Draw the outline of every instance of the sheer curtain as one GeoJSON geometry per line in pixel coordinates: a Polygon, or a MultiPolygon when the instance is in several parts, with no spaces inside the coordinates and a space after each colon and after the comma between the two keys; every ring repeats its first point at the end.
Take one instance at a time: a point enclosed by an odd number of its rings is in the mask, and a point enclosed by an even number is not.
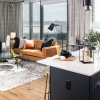
{"type": "Polygon", "coordinates": [[[22,13],[21,3],[14,3],[12,6],[12,2],[0,2],[0,40],[4,42],[6,41],[6,36],[11,34],[10,33],[10,32],[15,31],[17,34],[17,36],[21,36],[22,32],[22,17],[21,19],[22,15],[21,11],[22,13]]]}
{"type": "Polygon", "coordinates": [[[81,40],[81,42],[86,33],[88,33],[88,32],[90,28],[90,21],[91,17],[90,19],[91,11],[85,11],[83,5],[83,0],[68,0],[68,43],[71,44],[75,44],[76,42],[76,40],[77,34],[81,40]]]}
{"type": "Polygon", "coordinates": [[[13,11],[13,31],[16,32],[17,37],[22,37],[22,13],[23,15],[22,10],[22,2],[16,2],[15,4],[14,2],[13,11]]]}

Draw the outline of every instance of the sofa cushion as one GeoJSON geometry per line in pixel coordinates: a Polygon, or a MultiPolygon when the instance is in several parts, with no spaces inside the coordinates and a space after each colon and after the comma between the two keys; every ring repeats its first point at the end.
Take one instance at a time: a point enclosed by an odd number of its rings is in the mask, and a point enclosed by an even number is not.
{"type": "Polygon", "coordinates": [[[34,48],[34,40],[29,40],[25,39],[24,42],[24,49],[31,49],[34,48]],[[27,45],[28,45],[28,46],[27,47],[27,45]],[[29,47],[30,48],[28,48],[28,47],[29,47]]]}
{"type": "Polygon", "coordinates": [[[19,48],[24,48],[24,39],[20,38],[19,48]]]}
{"type": "Polygon", "coordinates": [[[42,48],[50,46],[52,46],[52,41],[53,41],[55,40],[51,39],[47,41],[42,44],[41,49],[42,51],[42,48]]]}
{"type": "Polygon", "coordinates": [[[26,55],[29,55],[37,57],[42,57],[42,53],[41,50],[34,49],[32,50],[27,50],[26,55]]]}
{"type": "Polygon", "coordinates": [[[26,54],[26,49],[16,48],[15,48],[12,50],[16,53],[26,54]]]}
{"type": "Polygon", "coordinates": [[[43,41],[41,40],[34,40],[34,48],[40,50],[41,50],[41,48],[43,41]]]}
{"type": "Polygon", "coordinates": [[[56,41],[52,41],[52,46],[58,45],[57,44],[57,42],[56,41]]]}
{"type": "Polygon", "coordinates": [[[20,41],[18,37],[15,37],[14,39],[15,41],[14,48],[18,48],[19,46],[19,41],[20,41]]]}

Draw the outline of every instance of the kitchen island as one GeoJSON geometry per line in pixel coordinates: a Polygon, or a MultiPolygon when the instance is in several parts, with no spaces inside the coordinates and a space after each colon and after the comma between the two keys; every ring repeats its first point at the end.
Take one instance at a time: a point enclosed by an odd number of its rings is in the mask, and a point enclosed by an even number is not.
{"type": "Polygon", "coordinates": [[[73,55],[77,58],[73,61],[63,61],[55,60],[55,58],[53,57],[45,58],[47,59],[37,61],[37,62],[45,65],[49,65],[50,67],[50,100],[100,100],[100,58],[96,57],[94,63],[92,63],[84,64],[79,61],[78,55],[77,53],[73,53],[73,55]]]}

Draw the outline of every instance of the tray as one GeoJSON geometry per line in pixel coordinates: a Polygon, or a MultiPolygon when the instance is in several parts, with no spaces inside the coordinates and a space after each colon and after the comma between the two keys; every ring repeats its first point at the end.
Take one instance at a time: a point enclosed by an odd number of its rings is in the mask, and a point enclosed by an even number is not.
{"type": "Polygon", "coordinates": [[[70,56],[72,57],[69,57],[65,59],[64,60],[59,58],[55,58],[54,60],[63,61],[73,61],[77,58],[74,56],[70,56]]]}

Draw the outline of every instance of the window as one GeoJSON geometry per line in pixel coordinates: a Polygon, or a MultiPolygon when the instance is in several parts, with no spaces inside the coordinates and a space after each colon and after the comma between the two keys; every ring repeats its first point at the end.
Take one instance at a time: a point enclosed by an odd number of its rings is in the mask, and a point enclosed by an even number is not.
{"type": "Polygon", "coordinates": [[[51,39],[51,38],[55,40],[57,40],[57,42],[59,45],[63,45],[62,44],[62,35],[63,37],[64,42],[63,43],[66,44],[67,40],[67,3],[59,3],[55,4],[45,5],[43,6],[44,14],[44,27],[43,36],[44,40],[51,39]],[[48,28],[51,23],[54,23],[62,26],[62,33],[61,31],[61,27],[60,26],[56,26],[54,30],[52,31],[48,30],[48,28]]]}
{"type": "Polygon", "coordinates": [[[34,40],[35,39],[40,39],[40,2],[34,2],[33,5],[33,19],[32,17],[33,21],[33,36],[32,34],[34,40]]]}
{"type": "Polygon", "coordinates": [[[23,37],[29,38],[29,3],[23,3],[23,37]]]}
{"type": "Polygon", "coordinates": [[[100,0],[94,0],[94,9],[93,7],[94,20],[93,19],[94,23],[94,28],[96,31],[100,31],[100,0]]]}

